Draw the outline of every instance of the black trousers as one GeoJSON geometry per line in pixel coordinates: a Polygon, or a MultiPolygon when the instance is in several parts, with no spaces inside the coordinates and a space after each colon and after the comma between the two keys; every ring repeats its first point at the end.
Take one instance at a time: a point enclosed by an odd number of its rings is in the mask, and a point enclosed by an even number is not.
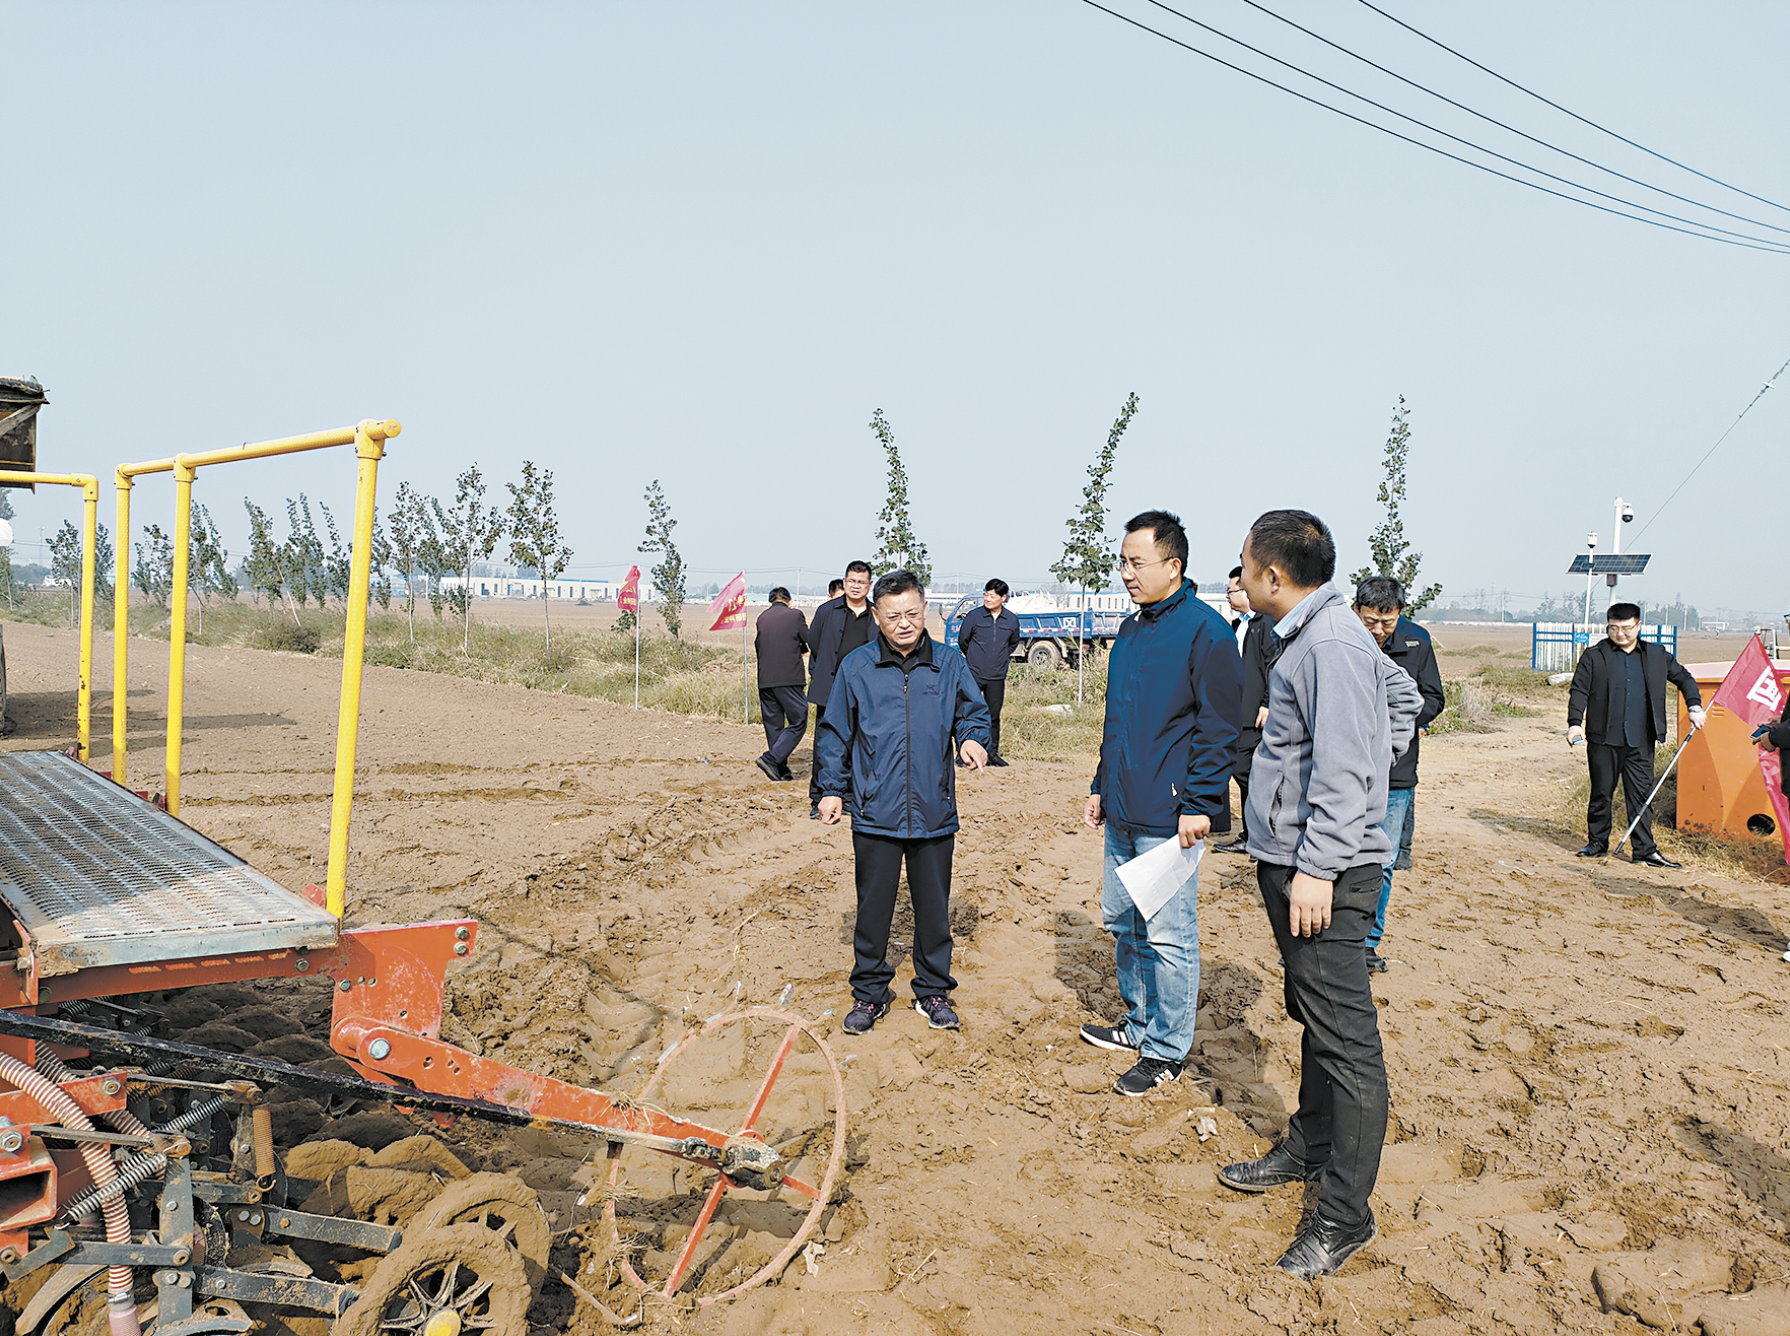
{"type": "Polygon", "coordinates": [[[1248,811],[1251,767],[1255,748],[1253,742],[1247,749],[1239,748],[1234,753],[1232,777],[1239,791],[1241,814],[1238,830],[1238,840],[1246,844],[1248,836],[1248,811]]]}
{"type": "Polygon", "coordinates": [[[768,754],[778,763],[785,763],[805,734],[808,721],[808,709],[806,697],[801,687],[793,686],[760,687],[759,696],[768,754]]]}
{"type": "Polygon", "coordinates": [[[1334,883],[1331,925],[1314,937],[1295,937],[1291,932],[1289,895],[1294,867],[1258,864],[1258,885],[1283,959],[1287,1015],[1302,1026],[1300,1103],[1287,1128],[1286,1149],[1307,1163],[1323,1166],[1319,1180],[1322,1214],[1348,1227],[1364,1224],[1377,1175],[1388,1121],[1389,1093],[1378,1019],[1367,972],[1365,938],[1374,921],[1384,869],[1379,863],[1350,868],[1334,883]]]}
{"type": "Polygon", "coordinates": [[[976,683],[982,694],[991,718],[991,745],[989,749],[991,756],[1000,756],[1000,746],[1001,715],[1005,697],[1006,680],[984,681],[976,678],[976,683]]]}
{"type": "Polygon", "coordinates": [[[914,916],[913,989],[916,996],[943,995],[957,986],[950,973],[952,946],[948,907],[955,834],[929,839],[904,840],[860,833],[853,830],[857,906],[851,986],[854,999],[876,1003],[891,998],[894,969],[887,962],[888,945],[904,859],[914,916]]]}
{"type": "Polygon", "coordinates": [[[1591,787],[1587,813],[1589,843],[1609,847],[1612,828],[1612,802],[1618,776],[1621,777],[1629,820],[1640,817],[1632,838],[1631,849],[1633,857],[1643,860],[1654,852],[1656,847],[1651,833],[1652,813],[1646,802],[1654,781],[1654,756],[1652,747],[1615,746],[1586,742],[1591,787]]]}
{"type": "Polygon", "coordinates": [[[816,707],[814,719],[816,738],[816,744],[811,761],[809,792],[811,808],[817,806],[822,796],[820,789],[818,756],[817,752],[819,728],[825,712],[824,704],[816,707]]]}

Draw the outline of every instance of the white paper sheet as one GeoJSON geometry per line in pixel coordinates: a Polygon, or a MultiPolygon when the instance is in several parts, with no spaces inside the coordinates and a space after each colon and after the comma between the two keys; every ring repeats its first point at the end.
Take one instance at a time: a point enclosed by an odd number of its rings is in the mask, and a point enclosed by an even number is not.
{"type": "Polygon", "coordinates": [[[1172,838],[1118,867],[1117,874],[1128,894],[1146,920],[1152,918],[1162,907],[1195,873],[1203,855],[1204,841],[1197,839],[1191,848],[1182,849],[1178,838],[1172,838]]]}

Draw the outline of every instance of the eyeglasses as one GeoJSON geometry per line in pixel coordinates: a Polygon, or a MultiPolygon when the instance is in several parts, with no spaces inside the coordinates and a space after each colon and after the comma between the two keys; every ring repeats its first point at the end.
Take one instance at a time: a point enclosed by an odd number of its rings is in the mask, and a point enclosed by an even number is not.
{"type": "Polygon", "coordinates": [[[1121,573],[1128,572],[1136,572],[1142,569],[1158,564],[1166,564],[1169,559],[1160,559],[1152,561],[1136,562],[1122,556],[1117,563],[1117,568],[1121,573]]]}
{"type": "Polygon", "coordinates": [[[879,610],[877,614],[879,619],[887,624],[923,625],[926,614],[926,608],[916,610],[899,612],[884,613],[879,610]]]}

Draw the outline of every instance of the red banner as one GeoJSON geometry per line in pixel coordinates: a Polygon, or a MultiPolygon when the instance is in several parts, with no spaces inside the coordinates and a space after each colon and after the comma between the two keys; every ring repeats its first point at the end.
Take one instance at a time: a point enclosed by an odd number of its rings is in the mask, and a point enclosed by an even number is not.
{"type": "Polygon", "coordinates": [[[709,612],[713,622],[709,630],[714,631],[737,629],[745,626],[747,621],[746,611],[747,595],[743,572],[731,580],[710,605],[709,612]]]}
{"type": "MultiPolygon", "coordinates": [[[[1750,730],[1781,718],[1785,703],[1785,694],[1760,638],[1755,634],[1726,676],[1712,703],[1726,709],[1742,720],[1750,730]]],[[[1785,848],[1786,863],[1790,863],[1790,804],[1782,790],[1782,753],[1759,748],[1758,753],[1759,764],[1785,848]]]]}
{"type": "Polygon", "coordinates": [[[617,596],[618,608],[623,611],[639,613],[639,591],[640,571],[637,565],[632,566],[617,596]]]}

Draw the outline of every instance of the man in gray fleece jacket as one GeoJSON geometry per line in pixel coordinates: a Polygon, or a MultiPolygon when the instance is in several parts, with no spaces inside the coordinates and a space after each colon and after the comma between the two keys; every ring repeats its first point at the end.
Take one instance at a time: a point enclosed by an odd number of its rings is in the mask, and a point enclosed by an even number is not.
{"type": "Polygon", "coordinates": [[[1253,525],[1242,552],[1242,582],[1253,608],[1273,618],[1277,653],[1270,671],[1268,717],[1253,759],[1247,827],[1249,853],[1258,860],[1259,888],[1283,959],[1287,1012],[1303,1026],[1299,1104],[1284,1139],[1258,1160],[1227,1166],[1218,1175],[1227,1186],[1249,1193],[1307,1180],[1319,1183],[1320,1202],[1277,1266],[1304,1279],[1334,1273],[1378,1232],[1368,1203],[1377,1175],[1388,1115],[1387,1080],[1364,943],[1374,920],[1384,866],[1395,858],[1394,838],[1384,832],[1390,766],[1409,745],[1422,702],[1417,685],[1378,647],[1334,584],[1335,546],[1327,526],[1308,512],[1283,510],[1267,512],[1253,525]]]}

